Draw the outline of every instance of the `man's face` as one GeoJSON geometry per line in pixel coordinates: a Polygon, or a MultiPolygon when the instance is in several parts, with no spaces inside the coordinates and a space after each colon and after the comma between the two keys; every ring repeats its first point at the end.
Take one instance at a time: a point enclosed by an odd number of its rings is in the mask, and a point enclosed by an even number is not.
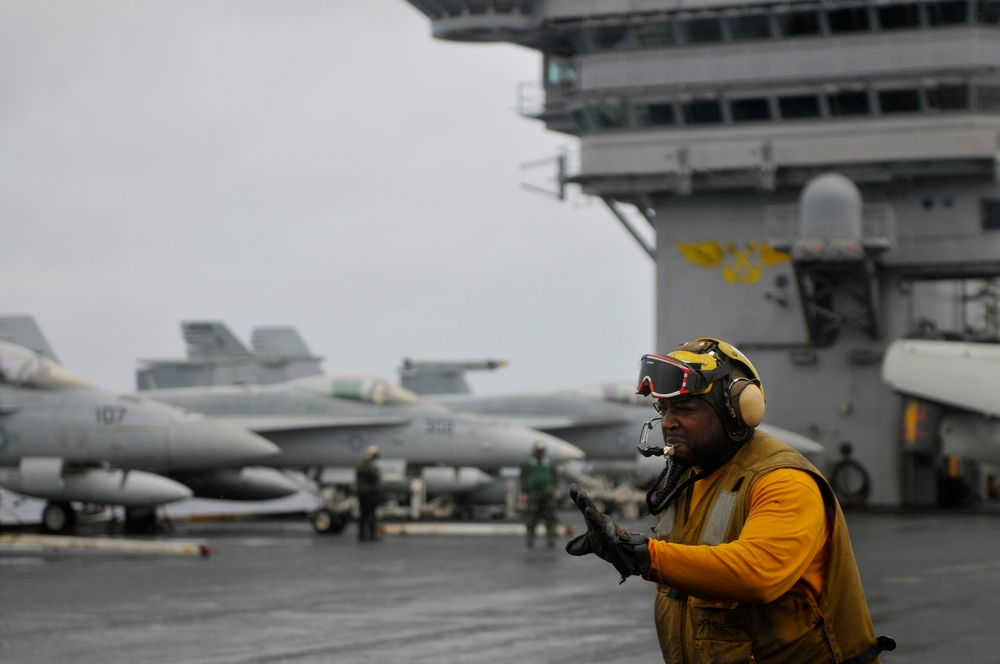
{"type": "Polygon", "coordinates": [[[674,446],[673,460],[686,466],[706,466],[726,452],[732,444],[726,434],[719,416],[708,402],[699,398],[675,399],[659,399],[658,408],[661,414],[661,429],[665,446],[674,446]]]}

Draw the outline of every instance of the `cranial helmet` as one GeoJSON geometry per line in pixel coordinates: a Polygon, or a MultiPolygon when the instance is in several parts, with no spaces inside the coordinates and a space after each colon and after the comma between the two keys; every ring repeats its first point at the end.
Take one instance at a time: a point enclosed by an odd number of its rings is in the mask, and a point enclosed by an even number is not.
{"type": "Polygon", "coordinates": [[[697,397],[708,401],[718,414],[729,437],[735,441],[744,439],[749,431],[762,421],[765,409],[765,398],[759,374],[743,353],[730,344],[714,338],[701,338],[681,344],[666,356],[643,355],[636,394],[664,399],[697,397]]]}

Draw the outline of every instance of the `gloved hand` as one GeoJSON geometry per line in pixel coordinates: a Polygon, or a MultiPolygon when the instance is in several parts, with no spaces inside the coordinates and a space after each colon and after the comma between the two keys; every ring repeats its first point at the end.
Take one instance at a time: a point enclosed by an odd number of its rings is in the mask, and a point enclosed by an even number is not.
{"type": "Polygon", "coordinates": [[[639,533],[630,533],[614,523],[611,518],[599,511],[587,494],[574,483],[570,488],[570,497],[583,514],[588,527],[587,532],[572,539],[566,544],[566,551],[571,555],[580,556],[592,553],[612,564],[621,575],[621,584],[630,576],[641,574],[649,568],[650,560],[646,536],[639,533]]]}

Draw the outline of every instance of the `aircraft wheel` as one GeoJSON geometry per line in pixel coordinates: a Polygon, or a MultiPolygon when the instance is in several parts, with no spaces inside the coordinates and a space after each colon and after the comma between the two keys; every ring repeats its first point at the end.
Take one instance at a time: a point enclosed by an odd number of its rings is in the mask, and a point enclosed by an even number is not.
{"type": "Polygon", "coordinates": [[[42,514],[42,526],[44,531],[51,533],[55,533],[64,532],[74,526],[76,521],[76,513],[70,503],[64,503],[48,502],[45,507],[42,514]]]}
{"type": "Polygon", "coordinates": [[[340,533],[346,525],[346,520],[342,515],[327,509],[321,509],[312,514],[312,522],[315,532],[322,534],[333,534],[340,533]]]}

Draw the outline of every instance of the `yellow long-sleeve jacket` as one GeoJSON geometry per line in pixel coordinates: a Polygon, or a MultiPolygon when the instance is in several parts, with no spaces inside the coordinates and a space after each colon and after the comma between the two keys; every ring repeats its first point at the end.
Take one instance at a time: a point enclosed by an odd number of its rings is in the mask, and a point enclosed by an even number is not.
{"type": "Polygon", "coordinates": [[[696,484],[660,515],[656,539],[648,542],[651,565],[642,577],[659,584],[654,613],[664,662],[759,662],[798,664],[813,662],[878,662],[878,646],[841,509],[825,478],[803,456],[773,437],[758,431],[729,463],[696,484]]]}

